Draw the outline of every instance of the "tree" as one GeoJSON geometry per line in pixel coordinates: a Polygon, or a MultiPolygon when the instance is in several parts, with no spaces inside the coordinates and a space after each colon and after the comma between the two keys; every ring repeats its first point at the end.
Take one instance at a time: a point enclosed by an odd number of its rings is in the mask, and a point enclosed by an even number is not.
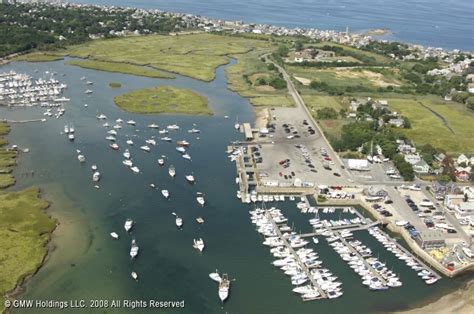
{"type": "Polygon", "coordinates": [[[286,57],[288,55],[289,51],[288,47],[283,45],[281,46],[279,46],[277,50],[277,55],[280,57],[286,57]]]}
{"type": "Polygon", "coordinates": [[[304,49],[304,45],[303,41],[299,40],[295,42],[295,47],[296,51],[302,51],[304,49]]]}

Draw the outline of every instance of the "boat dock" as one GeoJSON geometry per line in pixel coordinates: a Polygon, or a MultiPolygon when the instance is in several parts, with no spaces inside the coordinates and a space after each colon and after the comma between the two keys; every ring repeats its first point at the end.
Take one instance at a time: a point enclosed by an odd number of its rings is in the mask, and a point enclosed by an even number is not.
{"type": "Polygon", "coordinates": [[[282,234],[278,226],[268,212],[265,213],[265,214],[268,220],[271,221],[272,225],[278,236],[283,242],[286,248],[291,252],[293,256],[312,284],[318,291],[322,298],[327,298],[327,294],[326,293],[320,286],[314,278],[310,271],[310,269],[303,263],[298,255],[288,242],[286,238],[282,234]]]}
{"type": "Polygon", "coordinates": [[[439,280],[443,277],[440,275],[432,268],[425,263],[421,259],[417,257],[411,252],[402,245],[396,241],[394,240],[386,233],[379,228],[379,232],[385,236],[395,245],[396,245],[398,249],[409,256],[419,264],[423,266],[424,268],[432,273],[434,277],[435,277],[439,280]]]}
{"type": "MultiPolygon", "coordinates": [[[[369,224],[360,224],[344,225],[325,228],[326,229],[336,232],[335,231],[343,230],[354,231],[366,230],[370,228],[378,225],[382,223],[381,221],[376,221],[369,224]]],[[[313,233],[309,233],[299,234],[300,237],[305,238],[317,236],[320,236],[321,234],[317,232],[311,232],[313,233]]]]}
{"type": "Polygon", "coordinates": [[[2,119],[1,121],[8,123],[21,123],[38,122],[42,122],[45,120],[41,119],[37,119],[23,120],[16,120],[2,119]]]}

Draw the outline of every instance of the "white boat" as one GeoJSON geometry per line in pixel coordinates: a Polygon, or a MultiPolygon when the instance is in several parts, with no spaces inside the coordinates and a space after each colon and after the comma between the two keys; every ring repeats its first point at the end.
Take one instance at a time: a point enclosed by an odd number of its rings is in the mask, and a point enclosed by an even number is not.
{"type": "Polygon", "coordinates": [[[204,195],[201,193],[197,193],[198,196],[196,198],[197,202],[202,206],[204,206],[205,202],[204,195]]]}
{"type": "Polygon", "coordinates": [[[69,129],[68,125],[65,125],[64,128],[64,133],[67,134],[69,133],[69,129]]]}
{"type": "Polygon", "coordinates": [[[185,147],[189,147],[190,145],[190,143],[188,141],[184,140],[179,140],[181,141],[177,141],[176,143],[178,146],[185,147]]]}
{"type": "Polygon", "coordinates": [[[183,158],[191,161],[191,156],[190,155],[186,153],[187,154],[183,154],[182,156],[183,158]]]}
{"type": "Polygon", "coordinates": [[[123,160],[123,164],[126,166],[131,167],[133,166],[133,162],[131,160],[127,159],[125,160],[123,160]]]}
{"type": "Polygon", "coordinates": [[[113,130],[109,130],[107,133],[107,134],[114,135],[114,136],[118,134],[117,131],[113,130]]]}
{"type": "Polygon", "coordinates": [[[119,148],[118,144],[114,143],[113,143],[108,146],[115,150],[118,150],[119,148]]]}
{"type": "Polygon", "coordinates": [[[138,244],[137,246],[135,239],[133,239],[131,245],[130,254],[131,258],[135,258],[138,254],[139,250],[138,244]]]}
{"type": "Polygon", "coordinates": [[[211,279],[217,282],[221,282],[222,279],[216,269],[216,272],[210,273],[209,276],[211,279]]]}
{"type": "Polygon", "coordinates": [[[187,150],[183,147],[176,147],[176,150],[181,153],[185,153],[186,151],[187,150]]]}
{"type": "Polygon", "coordinates": [[[81,80],[85,80],[86,78],[87,77],[83,76],[79,79],[81,80]]]}
{"type": "Polygon", "coordinates": [[[129,120],[128,119],[127,124],[135,126],[136,124],[137,123],[133,120],[129,120]]]}
{"type": "Polygon", "coordinates": [[[172,140],[172,138],[168,137],[161,137],[160,140],[167,142],[171,142],[172,140]]]}
{"type": "Polygon", "coordinates": [[[179,128],[179,126],[175,124],[171,125],[168,125],[167,128],[169,130],[178,130],[179,128]]]}
{"type": "Polygon", "coordinates": [[[134,144],[132,140],[130,139],[129,139],[125,142],[129,145],[133,145],[134,144]]]}
{"type": "Polygon", "coordinates": [[[317,237],[313,237],[312,239],[314,243],[314,244],[318,244],[319,242],[318,238],[317,237]]]}
{"type": "Polygon", "coordinates": [[[200,133],[200,130],[194,128],[190,130],[188,130],[188,133],[200,133]]]}
{"type": "Polygon", "coordinates": [[[94,93],[93,92],[93,91],[88,89],[89,90],[87,90],[83,93],[88,94],[94,93]]]}
{"type": "Polygon", "coordinates": [[[168,130],[164,129],[158,131],[160,135],[161,134],[167,134],[170,132],[168,130]]]}
{"type": "Polygon", "coordinates": [[[69,129],[69,133],[75,133],[75,129],[71,126],[69,129]]]}
{"type": "Polygon", "coordinates": [[[199,240],[193,239],[193,243],[194,241],[193,247],[201,252],[204,250],[205,245],[204,244],[204,240],[203,242],[202,238],[197,239],[199,240]]]}
{"type": "Polygon", "coordinates": [[[154,124],[150,124],[146,127],[154,129],[160,128],[159,127],[157,124],[153,123],[154,124]]]}
{"type": "Polygon", "coordinates": [[[92,178],[93,182],[98,182],[100,180],[101,176],[99,172],[97,170],[95,173],[94,171],[92,178]]]}
{"type": "Polygon", "coordinates": [[[77,156],[78,160],[82,163],[86,161],[86,159],[84,155],[81,154],[77,156]]]}
{"type": "Polygon", "coordinates": [[[163,164],[165,163],[163,158],[159,158],[161,159],[158,159],[158,164],[161,166],[165,165],[163,164]]]}
{"type": "Polygon", "coordinates": [[[169,191],[165,189],[164,189],[162,190],[161,191],[162,195],[167,199],[169,198],[169,191]]]}
{"type": "Polygon", "coordinates": [[[238,130],[240,129],[240,124],[239,123],[235,123],[234,126],[235,129],[238,130]]]}
{"type": "Polygon", "coordinates": [[[110,127],[110,124],[106,122],[103,124],[103,127],[107,128],[110,127]]]}
{"type": "Polygon", "coordinates": [[[68,138],[70,141],[74,141],[75,137],[74,134],[70,133],[69,135],[68,133],[68,138]]]}
{"type": "Polygon", "coordinates": [[[175,223],[178,228],[181,228],[183,224],[183,222],[182,218],[181,218],[177,216],[176,215],[175,223]]]}
{"type": "Polygon", "coordinates": [[[139,173],[140,171],[138,167],[134,166],[130,168],[134,173],[139,173]]]}
{"type": "Polygon", "coordinates": [[[95,171],[98,169],[97,165],[93,164],[91,167],[92,170],[95,171]]]}
{"type": "Polygon", "coordinates": [[[156,145],[156,141],[153,139],[147,139],[145,142],[148,144],[155,146],[156,145]]]}
{"type": "Polygon", "coordinates": [[[175,177],[176,173],[175,168],[173,165],[170,165],[168,172],[171,177],[175,177]]]}
{"type": "Polygon", "coordinates": [[[93,85],[93,82],[91,81],[87,81],[86,84],[89,85],[93,85]]]}
{"type": "Polygon", "coordinates": [[[119,124],[116,124],[112,127],[115,129],[120,129],[123,127],[119,124]]]}
{"type": "Polygon", "coordinates": [[[98,118],[96,119],[103,120],[107,119],[107,116],[103,114],[98,115],[96,117],[98,118]]]}
{"type": "Polygon", "coordinates": [[[131,276],[134,280],[138,281],[138,274],[135,272],[131,272],[131,276]]]}
{"type": "Polygon", "coordinates": [[[116,141],[116,138],[114,136],[110,135],[108,136],[104,139],[111,141],[116,141]]]}
{"type": "Polygon", "coordinates": [[[151,150],[149,146],[145,145],[143,146],[141,146],[140,149],[142,149],[144,151],[149,152],[151,150]]]}
{"type": "Polygon", "coordinates": [[[132,229],[132,228],[134,224],[134,221],[132,219],[128,218],[125,222],[124,227],[127,233],[128,232],[132,229]]]}
{"type": "Polygon", "coordinates": [[[119,237],[119,235],[115,232],[111,232],[110,234],[113,239],[118,239],[119,237]]]}
{"type": "Polygon", "coordinates": [[[218,294],[221,301],[222,302],[223,302],[228,298],[230,287],[230,282],[227,274],[223,274],[221,281],[219,283],[219,287],[218,294]]]}
{"type": "Polygon", "coordinates": [[[128,159],[130,159],[131,155],[128,149],[126,149],[123,154],[124,157],[128,159]]]}
{"type": "Polygon", "coordinates": [[[187,181],[190,183],[194,183],[195,181],[195,179],[193,175],[187,175],[185,176],[187,181]]]}

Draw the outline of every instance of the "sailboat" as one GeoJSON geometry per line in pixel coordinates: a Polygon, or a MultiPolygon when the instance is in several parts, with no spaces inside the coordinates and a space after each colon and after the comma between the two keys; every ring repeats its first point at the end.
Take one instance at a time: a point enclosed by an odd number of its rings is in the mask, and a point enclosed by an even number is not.
{"type": "Polygon", "coordinates": [[[96,171],[95,173],[94,171],[92,178],[93,182],[97,182],[99,181],[101,176],[100,172],[96,171]]]}
{"type": "Polygon", "coordinates": [[[138,274],[135,272],[131,272],[131,276],[134,280],[138,281],[138,274]]]}
{"type": "Polygon", "coordinates": [[[237,116],[236,121],[234,125],[234,128],[237,130],[241,129],[240,128],[240,124],[238,122],[238,118],[237,116]]]}
{"type": "Polygon", "coordinates": [[[118,239],[119,237],[119,235],[115,232],[111,232],[110,234],[113,239],[118,239]]]}
{"type": "Polygon", "coordinates": [[[158,164],[161,166],[165,165],[163,164],[165,163],[163,158],[159,158],[161,159],[158,159],[158,164]]]}
{"type": "Polygon", "coordinates": [[[222,279],[219,274],[217,268],[216,271],[212,273],[209,274],[209,277],[213,280],[217,282],[221,282],[222,279]]]}

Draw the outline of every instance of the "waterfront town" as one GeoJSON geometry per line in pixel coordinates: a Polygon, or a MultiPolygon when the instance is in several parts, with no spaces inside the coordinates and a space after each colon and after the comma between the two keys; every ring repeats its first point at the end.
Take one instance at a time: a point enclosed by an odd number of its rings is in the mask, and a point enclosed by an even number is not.
{"type": "MultiPolygon", "coordinates": [[[[312,83],[293,74],[285,66],[310,62],[342,62],[334,51],[304,47],[287,51],[278,63],[266,53],[258,58],[282,79],[292,106],[264,106],[258,109],[256,122],[240,121],[238,116],[224,116],[223,120],[232,122],[239,138],[228,143],[226,155],[236,168],[236,196],[250,215],[250,220],[275,259],[271,264],[289,276],[293,292],[304,301],[341,298],[346,292],[332,265],[321,258],[318,250],[323,242],[361,278],[360,283],[371,291],[387,291],[403,286],[402,275],[387,261],[378,256],[375,247],[356,235],[367,234],[403,264],[427,286],[472,272],[474,268],[474,188],[473,184],[474,154],[467,147],[464,153],[452,154],[418,145],[406,135],[396,138],[392,154],[382,145],[372,139],[363,143],[348,154],[335,146],[322,127],[318,116],[303,97],[299,89],[312,83]],[[295,212],[307,228],[302,232],[288,217],[295,212]],[[292,214],[279,208],[280,203],[291,206],[292,214]]],[[[83,76],[73,78],[77,88],[83,88],[79,94],[88,102],[72,111],[83,115],[92,114],[87,121],[106,134],[107,154],[114,154],[124,148],[122,163],[131,175],[142,175],[146,170],[137,166],[139,162],[145,163],[140,154],[152,156],[174,140],[170,136],[189,137],[175,142],[179,158],[161,154],[154,164],[155,169],[168,168],[166,179],[176,184],[175,175],[189,164],[197,165],[188,152],[199,153],[199,145],[206,136],[206,130],[197,129],[197,122],[188,123],[185,133],[175,121],[164,127],[155,123],[143,124],[138,115],[132,118],[129,111],[120,111],[121,116],[104,115],[104,107],[96,107],[92,100],[100,93],[99,82],[83,76]],[[180,169],[169,163],[180,164],[184,159],[187,164],[180,169]],[[134,147],[134,141],[144,145],[134,147]]],[[[360,49],[376,41],[372,36],[345,31],[341,32],[245,23],[241,21],[227,21],[186,14],[164,12],[160,10],[113,7],[63,3],[58,0],[53,6],[100,9],[113,14],[127,12],[139,24],[146,19],[173,18],[176,24],[170,36],[227,32],[234,35],[307,37],[318,41],[335,43],[360,49]]],[[[9,123],[42,121],[47,126],[52,118],[66,120],[65,110],[73,101],[65,97],[68,87],[61,79],[71,79],[74,73],[40,72],[31,75],[9,71],[0,74],[0,105],[14,109],[32,107],[44,111],[40,120],[21,120],[1,119],[9,123]]],[[[350,96],[337,114],[347,123],[372,123],[377,132],[408,129],[412,123],[405,112],[399,112],[391,106],[392,101],[377,94],[373,96],[350,96]]],[[[403,53],[387,55],[391,59],[404,61],[438,59],[442,67],[429,70],[427,76],[450,78],[462,74],[468,95],[474,93],[471,53],[467,52],[403,44],[403,53]]],[[[133,232],[143,227],[131,218],[126,218],[124,227],[127,233],[107,232],[117,244],[121,237],[131,236],[130,258],[132,271],[128,273],[137,284],[146,274],[136,271],[139,248],[133,232]]],[[[75,149],[81,167],[89,162],[81,145],[81,124],[70,121],[61,132],[75,149]]],[[[213,204],[212,192],[191,192],[196,184],[192,167],[178,193],[186,190],[199,205],[202,214],[213,204]]],[[[126,28],[87,34],[92,41],[106,37],[129,37],[155,33],[147,29],[133,30],[126,28]]],[[[218,294],[222,307],[229,296],[232,279],[216,270],[208,276],[218,283],[218,294]]],[[[95,163],[91,166],[94,192],[101,193],[106,185],[108,173],[95,163]]],[[[175,191],[166,189],[163,182],[146,182],[146,191],[159,191],[167,203],[178,201],[170,197],[175,191]]],[[[179,208],[170,213],[178,230],[188,229],[191,222],[184,225],[179,208]]],[[[202,255],[205,246],[203,239],[196,235],[192,247],[202,255]]],[[[211,214],[204,225],[203,214],[193,219],[202,230],[212,224],[211,214]]],[[[30,151],[9,143],[6,151],[15,154],[30,151]]],[[[450,102],[459,91],[451,90],[443,99],[450,102]]],[[[68,40],[65,33],[59,40],[68,40]]],[[[34,19],[34,9],[29,12],[34,19]]],[[[206,251],[215,249],[211,246],[206,251]]]]}

